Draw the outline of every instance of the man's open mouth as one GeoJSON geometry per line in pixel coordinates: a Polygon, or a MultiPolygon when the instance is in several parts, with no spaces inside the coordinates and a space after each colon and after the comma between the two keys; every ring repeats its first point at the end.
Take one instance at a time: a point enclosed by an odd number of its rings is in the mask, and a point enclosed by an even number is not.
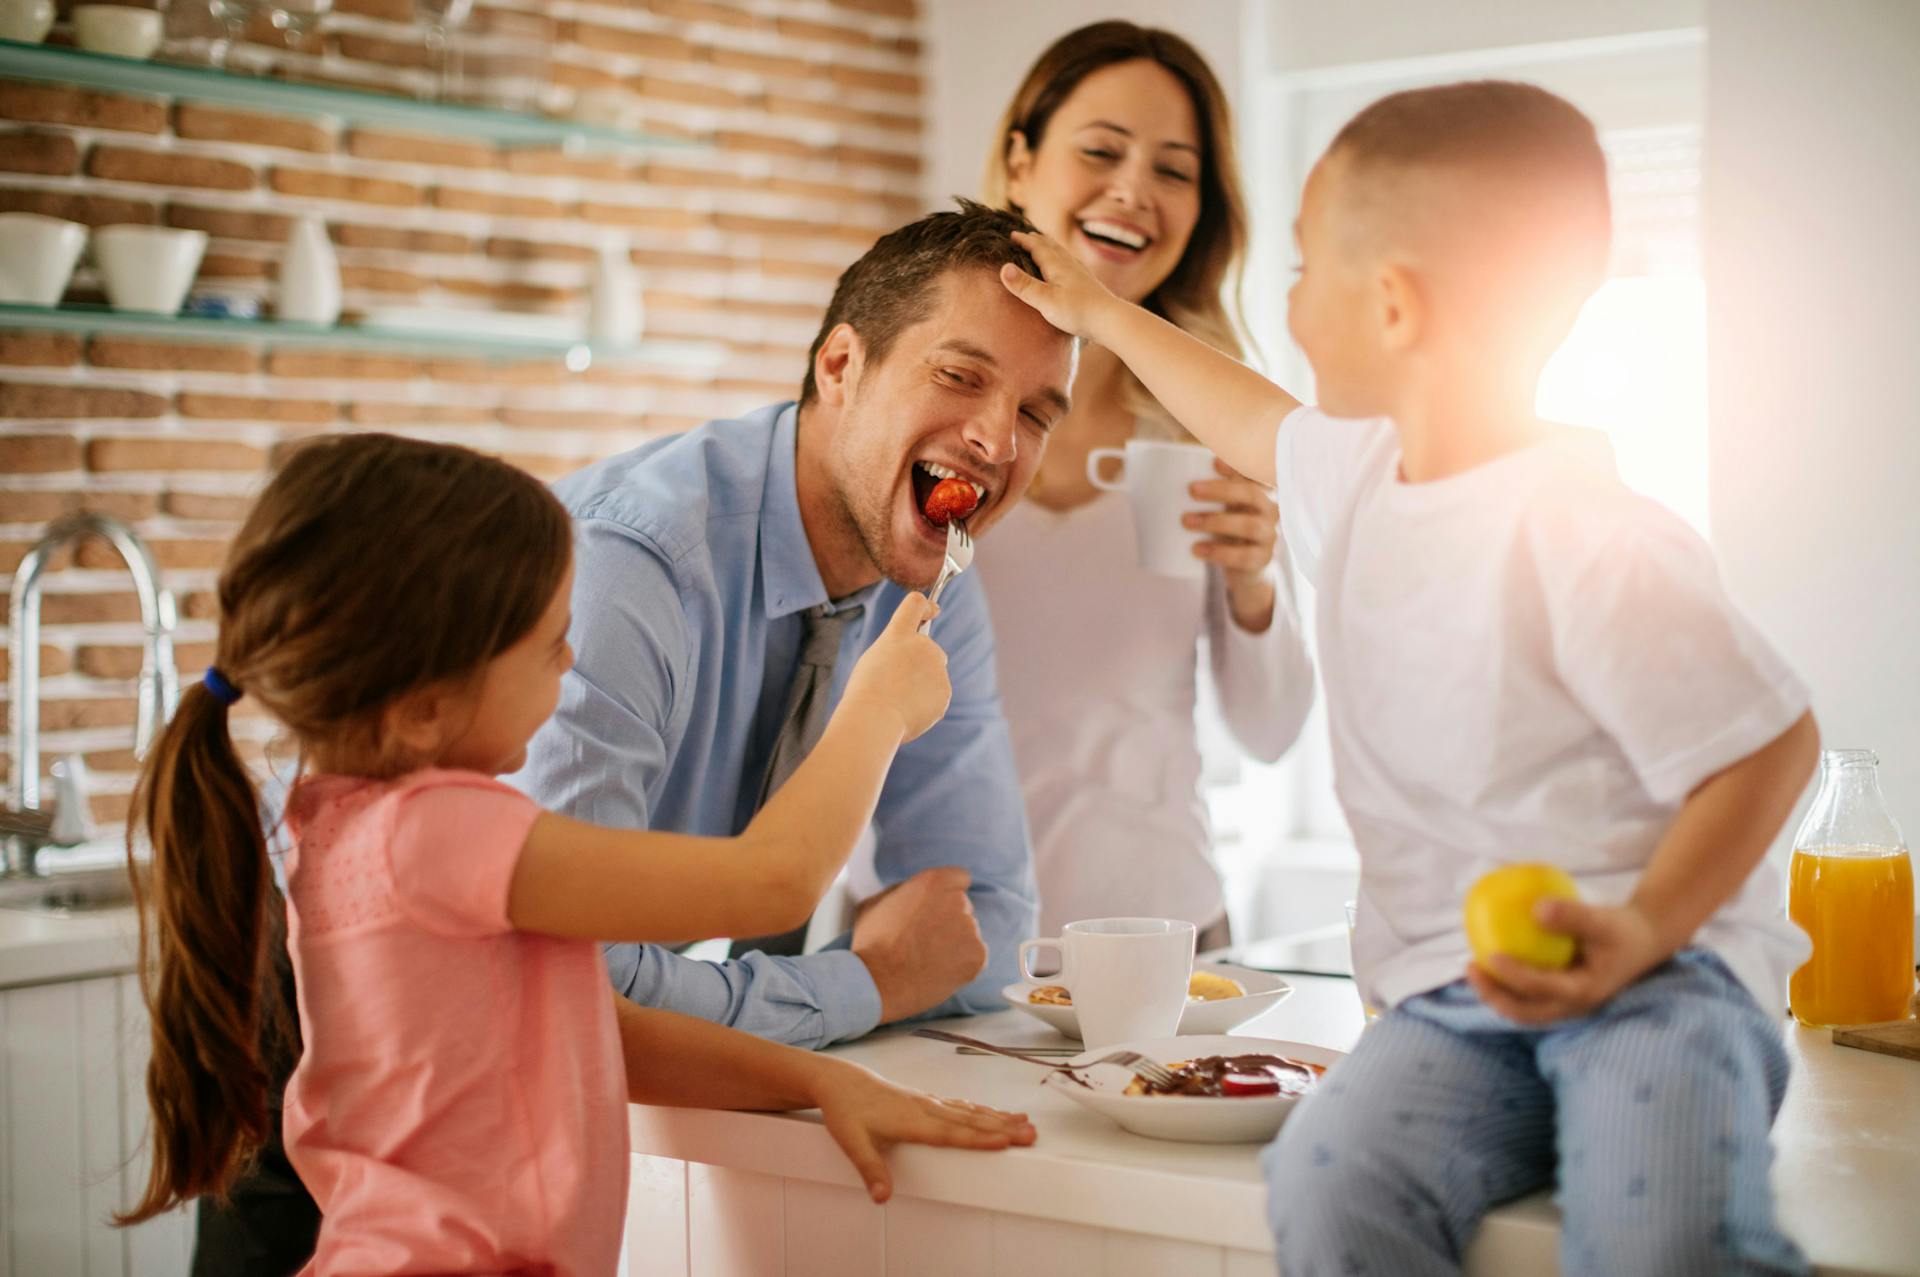
{"type": "Polygon", "coordinates": [[[927,516],[926,510],[928,499],[937,485],[944,479],[959,479],[968,483],[973,489],[977,501],[976,510],[987,502],[988,490],[985,486],[951,468],[932,461],[916,461],[910,469],[915,511],[922,521],[944,534],[944,529],[927,516]]]}

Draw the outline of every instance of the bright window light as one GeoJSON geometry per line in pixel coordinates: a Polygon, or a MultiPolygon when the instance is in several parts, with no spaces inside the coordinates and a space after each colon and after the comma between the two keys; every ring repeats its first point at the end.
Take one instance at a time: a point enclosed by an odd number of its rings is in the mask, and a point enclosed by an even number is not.
{"type": "Polygon", "coordinates": [[[1704,535],[1707,530],[1707,412],[1705,287],[1698,277],[1662,275],[1611,278],[1588,302],[1569,337],[1545,369],[1537,394],[1536,409],[1546,419],[1599,429],[1611,438],[1623,480],[1636,490],[1670,507],[1704,535]]]}

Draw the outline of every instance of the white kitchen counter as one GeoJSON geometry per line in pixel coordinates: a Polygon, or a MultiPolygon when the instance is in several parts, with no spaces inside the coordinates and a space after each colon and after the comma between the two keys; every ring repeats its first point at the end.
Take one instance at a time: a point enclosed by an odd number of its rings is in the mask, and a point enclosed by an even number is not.
{"type": "MultiPolygon", "coordinates": [[[[1040,1134],[1036,1146],[991,1155],[907,1146],[892,1152],[897,1197],[885,1208],[872,1207],[815,1114],[775,1115],[633,1107],[630,1112],[635,1159],[628,1242],[633,1277],[786,1273],[1032,1273],[1271,1273],[1271,1253],[1256,1146],[1179,1145],[1131,1136],[1037,1084],[1042,1070],[1015,1060],[957,1054],[949,1046],[889,1030],[835,1051],[904,1084],[1031,1113],[1040,1134]]],[[[1920,1178],[1920,1064],[1833,1046],[1825,1033],[1788,1027],[1794,1079],[1774,1136],[1779,1155],[1773,1176],[1784,1221],[1824,1274],[1920,1274],[1920,1211],[1911,1199],[1920,1178]]],[[[131,908],[63,918],[0,908],[0,989],[83,979],[133,970],[137,928],[131,908]]],[[[1557,1214],[1543,1194],[1493,1211],[1468,1257],[1475,1274],[1553,1272],[1557,1214]]],[[[1304,977],[1293,997],[1241,1032],[1346,1048],[1362,1028],[1352,985],[1345,980],[1304,977]]],[[[1061,1040],[1029,1017],[1010,1011],[946,1025],[996,1043],[1058,1044],[1061,1040]]]]}
{"type": "MultiPolygon", "coordinates": [[[[64,915],[0,906],[0,989],[126,973],[137,968],[138,924],[134,908],[130,906],[64,915]]],[[[118,839],[98,839],[76,847],[45,849],[39,859],[44,870],[54,875],[47,883],[59,883],[59,873],[125,866],[126,849],[118,839]]]]}
{"type": "MultiPolygon", "coordinates": [[[[630,1112],[635,1164],[628,1241],[632,1277],[788,1274],[1091,1273],[1272,1273],[1258,1147],[1161,1143],[1129,1134],[1039,1085],[1040,1068],[1004,1058],[960,1055],[947,1045],[889,1030],[835,1051],[900,1083],[1030,1113],[1040,1134],[1034,1147],[987,1154],[907,1146],[893,1151],[896,1199],[885,1207],[872,1207],[815,1114],[775,1115],[633,1107],[630,1112]]],[[[1911,1198],[1920,1180],[1920,1064],[1833,1046],[1825,1033],[1788,1028],[1794,1079],[1776,1130],[1775,1183],[1784,1222],[1824,1274],[1920,1274],[1920,1211],[1911,1198]]],[[[1494,1210],[1468,1253],[1468,1271],[1477,1274],[1554,1272],[1558,1214],[1543,1193],[1494,1210]]],[[[1346,1048],[1362,1026],[1352,985],[1344,980],[1306,977],[1292,998],[1239,1032],[1346,1048]]],[[[1052,1032],[1016,1011],[945,1023],[944,1027],[997,1043],[1059,1044],[1052,1032]]]]}
{"type": "Polygon", "coordinates": [[[0,989],[124,973],[135,970],[137,951],[137,919],[131,906],[65,916],[0,907],[0,989]]]}

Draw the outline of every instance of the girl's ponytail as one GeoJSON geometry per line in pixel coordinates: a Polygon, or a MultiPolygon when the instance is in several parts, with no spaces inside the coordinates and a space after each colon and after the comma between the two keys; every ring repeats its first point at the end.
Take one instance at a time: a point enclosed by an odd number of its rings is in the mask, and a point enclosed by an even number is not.
{"type": "Polygon", "coordinates": [[[134,874],[140,913],[143,993],[151,1014],[152,1052],[145,1083],[152,1114],[150,1174],[143,1196],[117,1223],[139,1223],[200,1195],[221,1196],[269,1133],[269,1077],[261,1046],[262,1026],[283,1031],[287,1012],[279,1005],[278,984],[265,974],[274,888],[257,794],[228,732],[230,685],[210,670],[207,683],[192,685],[144,762],[134,798],[132,830],[144,826],[151,844],[151,870],[134,874]]]}

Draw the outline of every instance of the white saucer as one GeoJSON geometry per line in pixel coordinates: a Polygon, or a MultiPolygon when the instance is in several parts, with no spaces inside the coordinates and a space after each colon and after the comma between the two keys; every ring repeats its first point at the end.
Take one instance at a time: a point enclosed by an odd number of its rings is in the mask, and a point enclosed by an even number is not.
{"type": "MultiPolygon", "coordinates": [[[[1128,1131],[1155,1139],[1209,1143],[1262,1143],[1273,1138],[1301,1096],[1190,1097],[1186,1096],[1130,1096],[1123,1094],[1132,1076],[1119,1066],[1108,1065],[1083,1074],[1086,1086],[1061,1073],[1048,1074],[1042,1083],[1068,1099],[1114,1121],[1128,1131]]],[[[1289,1041],[1224,1035],[1197,1035],[1130,1042],[1085,1053],[1067,1063],[1080,1067],[1114,1050],[1129,1049],[1166,1064],[1208,1055],[1274,1054],[1329,1067],[1344,1056],[1341,1051],[1289,1041]]]]}
{"type": "MultiPolygon", "coordinates": [[[[1237,980],[1248,992],[1243,996],[1207,1002],[1189,1002],[1185,1007],[1177,1030],[1181,1035],[1226,1033],[1277,1005],[1294,991],[1290,983],[1278,975],[1220,963],[1196,963],[1194,970],[1212,972],[1237,980]]],[[[1028,994],[1046,982],[1017,982],[1001,990],[1004,1001],[1042,1021],[1064,1036],[1077,1040],[1080,1036],[1074,1007],[1029,1002],[1028,994]]]]}

